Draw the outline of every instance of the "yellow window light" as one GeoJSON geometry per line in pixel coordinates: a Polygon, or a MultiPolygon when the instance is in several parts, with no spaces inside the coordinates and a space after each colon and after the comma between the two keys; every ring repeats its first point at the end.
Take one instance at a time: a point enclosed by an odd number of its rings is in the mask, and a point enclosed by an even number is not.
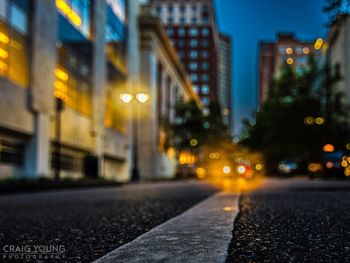
{"type": "Polygon", "coordinates": [[[0,49],[0,57],[4,59],[8,58],[8,52],[5,50],[1,48],[0,49]]]}
{"type": "Polygon", "coordinates": [[[72,23],[72,24],[78,27],[80,26],[82,22],[80,17],[67,3],[63,0],[56,0],[56,6],[72,23]]]}
{"type": "Polygon", "coordinates": [[[57,69],[56,67],[55,72],[56,77],[63,81],[68,81],[69,77],[69,75],[64,71],[58,68],[57,69]]]}
{"type": "Polygon", "coordinates": [[[0,70],[6,71],[8,69],[8,65],[5,63],[1,61],[0,62],[0,70]]]}
{"type": "Polygon", "coordinates": [[[9,38],[5,33],[1,32],[0,33],[0,42],[5,43],[3,44],[8,44],[10,39],[9,38]]]}

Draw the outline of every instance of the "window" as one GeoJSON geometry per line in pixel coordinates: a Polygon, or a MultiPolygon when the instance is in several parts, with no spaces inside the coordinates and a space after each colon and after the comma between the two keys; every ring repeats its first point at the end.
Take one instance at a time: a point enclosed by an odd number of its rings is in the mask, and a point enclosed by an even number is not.
{"type": "Polygon", "coordinates": [[[168,7],[168,12],[172,14],[174,11],[174,6],[170,5],[168,7]]]}
{"type": "Polygon", "coordinates": [[[192,39],[191,41],[190,39],[190,46],[193,47],[197,47],[198,45],[198,41],[196,39],[192,39]]]}
{"type": "Polygon", "coordinates": [[[165,31],[167,31],[168,36],[173,36],[174,34],[174,29],[173,28],[169,28],[165,31]]]}
{"type": "Polygon", "coordinates": [[[28,57],[29,51],[27,34],[28,26],[28,20],[27,11],[28,9],[27,2],[20,2],[21,6],[16,5],[13,1],[8,1],[0,0],[0,7],[6,9],[0,11],[1,16],[0,17],[0,76],[6,77],[11,81],[22,87],[27,87],[29,83],[29,66],[28,57]]]}
{"type": "Polygon", "coordinates": [[[91,0],[75,0],[71,1],[63,0],[56,0],[56,6],[60,13],[77,29],[86,36],[90,38],[91,31],[90,33],[91,15],[91,0]]]}
{"type": "Polygon", "coordinates": [[[183,13],[186,11],[186,6],[185,5],[181,5],[180,8],[180,12],[183,13]]]}
{"type": "Polygon", "coordinates": [[[207,74],[203,74],[202,77],[202,81],[207,82],[209,81],[209,75],[207,74]]]}
{"type": "Polygon", "coordinates": [[[193,85],[193,90],[196,91],[194,92],[198,94],[199,92],[199,86],[197,85],[193,85]]]}
{"type": "Polygon", "coordinates": [[[207,116],[211,113],[210,112],[209,108],[204,108],[203,113],[206,117],[207,116]]]}
{"type": "Polygon", "coordinates": [[[189,64],[189,69],[193,71],[198,70],[198,64],[194,62],[193,62],[189,64]]]}
{"type": "Polygon", "coordinates": [[[189,35],[193,37],[198,36],[199,32],[198,34],[198,29],[196,28],[191,28],[189,31],[189,35]]]}
{"type": "Polygon", "coordinates": [[[209,64],[207,63],[203,63],[202,66],[202,70],[203,70],[207,71],[209,68],[209,64]]]}
{"type": "Polygon", "coordinates": [[[198,57],[198,52],[196,51],[190,51],[190,58],[193,59],[197,59],[198,57]]]}
{"type": "Polygon", "coordinates": [[[186,30],[183,28],[179,28],[178,31],[178,35],[182,37],[186,35],[186,30]]]}
{"type": "Polygon", "coordinates": [[[184,47],[185,45],[185,41],[183,40],[179,40],[178,43],[179,48],[180,47],[184,47]]]}
{"type": "Polygon", "coordinates": [[[171,17],[169,17],[167,21],[168,21],[168,24],[173,24],[174,23],[174,19],[171,17]]]}
{"type": "Polygon", "coordinates": [[[183,51],[179,51],[181,52],[178,52],[180,59],[184,59],[185,55],[185,52],[183,51]]]}
{"type": "MultiPolygon", "coordinates": [[[[109,5],[116,16],[124,23],[126,19],[126,5],[125,0],[106,0],[107,4],[109,5]]],[[[160,12],[162,10],[159,10],[159,14],[160,12]]],[[[156,10],[158,8],[157,6],[156,10]]]]}
{"type": "Polygon", "coordinates": [[[183,17],[181,17],[180,20],[180,24],[182,24],[182,25],[186,23],[186,19],[183,17]]]}
{"type": "Polygon", "coordinates": [[[198,81],[198,75],[196,74],[191,74],[190,77],[191,81],[194,82],[198,81]]]}
{"type": "Polygon", "coordinates": [[[209,86],[205,84],[204,86],[203,84],[201,90],[202,94],[206,94],[205,95],[209,94],[209,86]]]}
{"type": "Polygon", "coordinates": [[[156,6],[156,12],[159,16],[161,14],[162,10],[162,6],[156,6]]]}
{"type": "Polygon", "coordinates": [[[67,106],[79,112],[91,116],[91,88],[89,76],[90,76],[90,66],[82,59],[75,55],[72,51],[68,49],[63,46],[61,46],[58,51],[58,64],[56,68],[55,73],[56,78],[54,83],[55,89],[54,96],[60,98],[63,100],[67,106]]]}
{"type": "Polygon", "coordinates": [[[207,40],[203,40],[202,43],[202,47],[209,47],[209,41],[207,40]]]}
{"type": "Polygon", "coordinates": [[[0,138],[0,163],[3,163],[16,166],[18,167],[22,167],[24,163],[24,150],[25,146],[23,142],[5,139],[0,138]]]}
{"type": "Polygon", "coordinates": [[[194,18],[191,19],[191,23],[193,24],[197,24],[198,20],[195,16],[194,18]]]}
{"type": "Polygon", "coordinates": [[[198,6],[196,5],[192,5],[192,12],[195,12],[193,13],[197,12],[198,8],[198,6]]]}
{"type": "Polygon", "coordinates": [[[203,28],[202,31],[202,35],[206,37],[209,36],[210,32],[208,28],[203,28]]]}
{"type": "Polygon", "coordinates": [[[202,104],[203,102],[204,106],[209,106],[209,99],[207,97],[203,97],[202,100],[202,104]]]}
{"type": "Polygon", "coordinates": [[[207,59],[210,57],[209,52],[207,51],[202,51],[202,55],[201,53],[202,57],[202,58],[207,59]]]}

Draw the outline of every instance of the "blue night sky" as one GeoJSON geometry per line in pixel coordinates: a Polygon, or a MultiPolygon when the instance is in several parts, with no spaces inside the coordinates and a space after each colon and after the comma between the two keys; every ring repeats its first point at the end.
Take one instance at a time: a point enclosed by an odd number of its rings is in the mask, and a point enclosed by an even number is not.
{"type": "Polygon", "coordinates": [[[258,44],[260,40],[275,40],[277,32],[294,32],[297,38],[307,40],[319,37],[325,37],[327,31],[325,25],[327,18],[322,12],[322,7],[324,4],[324,0],[216,0],[216,9],[220,30],[233,36],[233,66],[234,70],[233,79],[233,98],[234,108],[235,130],[237,133],[241,128],[240,124],[243,118],[251,116],[252,111],[256,108],[258,97],[257,89],[258,71],[258,44]]]}

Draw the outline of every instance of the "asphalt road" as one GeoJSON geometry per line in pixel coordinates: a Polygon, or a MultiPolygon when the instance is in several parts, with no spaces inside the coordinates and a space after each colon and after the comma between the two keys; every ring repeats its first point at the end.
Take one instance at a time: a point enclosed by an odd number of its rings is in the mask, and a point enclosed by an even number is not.
{"type": "Polygon", "coordinates": [[[241,263],[250,262],[294,262],[298,263],[307,262],[324,262],[341,263],[350,262],[350,181],[341,182],[321,181],[316,182],[291,180],[284,181],[270,180],[261,189],[241,196],[240,204],[240,213],[235,223],[233,234],[233,240],[230,247],[228,262],[237,262],[241,263]]]}
{"type": "MultiPolygon", "coordinates": [[[[110,251],[132,240],[156,226],[181,213],[218,190],[208,185],[194,182],[173,182],[171,183],[163,183],[139,185],[132,185],[120,187],[84,190],[76,190],[6,196],[0,196],[0,245],[30,246],[41,245],[61,245],[65,247],[64,259],[60,257],[57,262],[90,262],[104,255],[110,251]]],[[[51,259],[44,262],[55,262],[51,259]]],[[[22,259],[16,262],[24,262],[22,259]]]]}

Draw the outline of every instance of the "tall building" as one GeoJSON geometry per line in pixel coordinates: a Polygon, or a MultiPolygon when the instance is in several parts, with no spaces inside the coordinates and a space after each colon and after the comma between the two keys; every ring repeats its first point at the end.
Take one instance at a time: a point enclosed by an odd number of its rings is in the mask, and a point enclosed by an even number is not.
{"type": "Polygon", "coordinates": [[[150,114],[150,118],[144,118],[140,115],[135,116],[139,123],[139,142],[153,154],[152,157],[143,155],[139,170],[146,171],[148,176],[172,176],[176,162],[173,152],[158,151],[161,133],[157,119],[158,105],[164,105],[164,112],[171,117],[173,103],[179,97],[199,100],[192,90],[180,60],[176,60],[175,51],[161,26],[147,21],[138,24],[138,0],[101,0],[97,1],[87,0],[72,1],[64,0],[1,0],[0,6],[0,178],[12,176],[52,176],[59,162],[62,171],[61,176],[78,178],[95,173],[114,180],[125,181],[129,179],[130,163],[132,148],[130,117],[133,107],[137,107],[137,112],[150,114]],[[142,78],[147,84],[144,88],[139,81],[136,85],[130,85],[132,79],[138,81],[142,78]],[[139,76],[139,65],[145,66],[150,71],[143,71],[143,75],[139,76]],[[158,91],[164,89],[173,93],[160,96],[158,91]],[[133,6],[126,15],[125,7],[127,3],[133,6]],[[125,35],[127,28],[132,29],[125,35]],[[143,35],[137,34],[142,29],[143,35]],[[128,93],[129,97],[122,99],[128,93]],[[129,98],[136,98],[132,102],[129,98]]]}
{"type": "Polygon", "coordinates": [[[332,26],[329,32],[327,41],[329,45],[327,56],[329,61],[333,67],[338,67],[339,72],[342,77],[338,85],[340,89],[344,92],[347,104],[350,104],[350,50],[350,15],[342,15],[342,23],[337,25],[332,26]]]}
{"type": "Polygon", "coordinates": [[[219,38],[219,47],[218,80],[219,87],[218,91],[219,101],[221,106],[223,119],[224,123],[233,131],[232,123],[232,45],[230,36],[220,33],[219,38]]]}
{"type": "Polygon", "coordinates": [[[259,85],[260,105],[262,104],[267,100],[270,86],[272,85],[272,81],[279,76],[281,67],[285,63],[289,64],[294,66],[297,72],[301,72],[307,64],[310,53],[311,55],[316,50],[321,49],[323,41],[319,39],[316,43],[313,41],[302,41],[298,39],[291,33],[282,33],[277,35],[277,41],[273,42],[261,42],[259,49],[260,52],[259,57],[259,85]]]}
{"type": "Polygon", "coordinates": [[[209,111],[208,107],[211,101],[216,102],[218,101],[219,88],[217,75],[218,65],[218,51],[219,35],[218,35],[215,15],[214,4],[212,0],[150,0],[149,3],[154,12],[161,20],[166,29],[167,33],[176,49],[180,58],[185,66],[196,92],[200,97],[205,107],[204,111],[207,115],[209,111]]]}

